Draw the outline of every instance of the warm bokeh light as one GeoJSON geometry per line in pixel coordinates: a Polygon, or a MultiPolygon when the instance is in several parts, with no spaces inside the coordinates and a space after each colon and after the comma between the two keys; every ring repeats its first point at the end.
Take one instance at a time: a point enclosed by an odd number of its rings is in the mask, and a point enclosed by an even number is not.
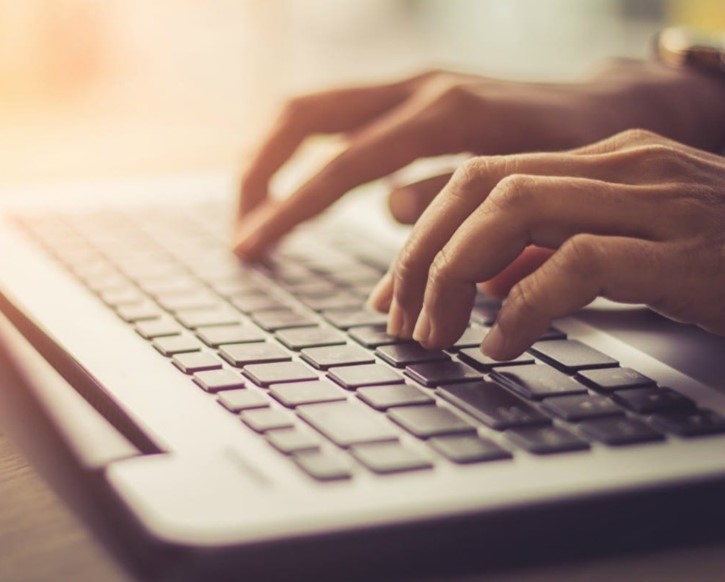
{"type": "Polygon", "coordinates": [[[341,3],[322,0],[220,0],[216,2],[119,0],[0,0],[0,184],[9,184],[62,179],[235,167],[285,95],[331,84],[368,81],[410,72],[432,65],[445,65],[497,75],[574,79],[601,59],[618,54],[644,56],[652,31],[673,20],[710,28],[725,27],[725,11],[720,0],[545,0],[449,0],[347,0],[341,3]]]}

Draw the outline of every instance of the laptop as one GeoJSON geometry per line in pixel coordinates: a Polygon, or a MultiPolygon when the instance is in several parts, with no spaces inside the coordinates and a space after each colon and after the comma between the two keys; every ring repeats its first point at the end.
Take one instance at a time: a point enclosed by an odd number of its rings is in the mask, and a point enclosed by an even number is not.
{"type": "Polygon", "coordinates": [[[385,217],[376,186],[351,195],[323,216],[297,229],[258,264],[241,264],[228,247],[234,204],[234,181],[216,176],[185,177],[67,186],[4,198],[0,234],[0,300],[7,356],[77,465],[80,479],[98,493],[93,499],[142,554],[155,556],[154,574],[185,577],[339,578],[448,576],[477,566],[525,562],[610,548],[625,548],[722,534],[725,484],[725,339],[662,318],[644,308],[596,302],[576,315],[558,320],[527,353],[511,362],[493,362],[477,349],[500,305],[490,297],[478,296],[468,329],[451,349],[433,353],[385,334],[385,316],[365,308],[365,299],[406,236],[385,217]]]}

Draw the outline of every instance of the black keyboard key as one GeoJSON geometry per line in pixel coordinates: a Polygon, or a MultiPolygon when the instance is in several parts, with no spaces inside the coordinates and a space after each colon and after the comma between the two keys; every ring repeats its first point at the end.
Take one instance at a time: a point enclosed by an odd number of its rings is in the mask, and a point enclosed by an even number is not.
{"type": "Polygon", "coordinates": [[[512,454],[502,448],[491,440],[479,437],[475,435],[456,435],[431,438],[428,442],[432,447],[451,461],[460,464],[466,464],[480,462],[484,462],[512,458],[512,454]]]}
{"type": "Polygon", "coordinates": [[[264,334],[254,327],[250,325],[230,325],[228,326],[221,326],[203,327],[197,328],[196,333],[197,337],[207,345],[215,348],[224,345],[230,344],[263,342],[265,338],[264,334]]]}
{"type": "Polygon", "coordinates": [[[471,313],[471,321],[478,324],[486,326],[491,326],[495,323],[499,310],[498,306],[484,305],[474,307],[471,313]]]}
{"type": "Polygon", "coordinates": [[[276,362],[272,363],[268,363],[245,365],[243,373],[258,385],[265,387],[275,383],[298,382],[317,380],[318,378],[317,374],[300,362],[276,362]]]}
{"type": "Polygon", "coordinates": [[[550,419],[529,404],[495,383],[482,381],[476,382],[448,385],[439,388],[438,393],[448,401],[490,427],[499,430],[517,427],[550,424],[550,419]]]}
{"type": "Polygon", "coordinates": [[[414,386],[406,384],[365,387],[357,390],[357,394],[359,398],[369,405],[379,410],[386,410],[392,407],[431,404],[435,401],[433,398],[422,390],[414,386]]]}
{"type": "Polygon", "coordinates": [[[597,390],[608,392],[620,389],[641,387],[654,385],[655,383],[652,379],[630,368],[608,368],[588,370],[584,370],[577,373],[576,378],[585,384],[597,390]]]}
{"type": "Polygon", "coordinates": [[[560,330],[554,327],[549,327],[539,339],[538,341],[544,341],[553,340],[566,339],[567,335],[560,330]]]}
{"type": "Polygon", "coordinates": [[[163,356],[170,357],[177,354],[200,351],[201,347],[198,341],[193,337],[181,335],[176,336],[160,337],[153,340],[152,344],[163,356]]]}
{"type": "Polygon", "coordinates": [[[252,316],[253,321],[262,328],[268,331],[274,331],[284,329],[306,327],[316,325],[316,322],[308,315],[291,310],[276,310],[272,311],[264,311],[256,313],[252,316]]]}
{"type": "Polygon", "coordinates": [[[323,317],[335,327],[345,330],[360,326],[366,326],[385,325],[387,322],[387,315],[367,308],[350,310],[326,310],[322,312],[323,317]]]}
{"type": "Polygon", "coordinates": [[[253,409],[242,411],[240,415],[241,420],[248,426],[257,432],[263,433],[274,430],[294,428],[293,418],[286,413],[280,410],[269,408],[262,408],[260,409],[253,409]]]}
{"type": "Polygon", "coordinates": [[[578,426],[583,433],[593,440],[612,446],[619,446],[647,442],[660,441],[664,439],[662,434],[654,430],[642,421],[637,419],[626,417],[613,417],[607,418],[593,419],[581,422],[578,426]]]}
{"type": "Polygon", "coordinates": [[[382,416],[362,406],[347,402],[337,402],[335,403],[310,405],[298,408],[298,412],[301,418],[337,445],[344,447],[366,443],[397,440],[397,434],[395,430],[382,416]]]}
{"type": "Polygon", "coordinates": [[[292,458],[298,466],[314,479],[321,481],[328,481],[346,479],[353,477],[349,466],[339,455],[334,455],[328,452],[318,451],[296,453],[292,458]]]}
{"type": "Polygon", "coordinates": [[[338,386],[330,382],[321,380],[272,385],[269,391],[270,395],[284,405],[291,408],[303,405],[330,402],[342,401],[347,399],[345,392],[338,386]]]}
{"type": "Polygon", "coordinates": [[[558,340],[538,342],[533,345],[530,351],[537,357],[555,367],[567,373],[574,373],[580,370],[618,366],[618,361],[576,340],[558,340]]]}
{"type": "Polygon", "coordinates": [[[374,326],[365,326],[352,328],[349,332],[350,337],[362,345],[367,348],[374,349],[380,346],[401,343],[406,341],[386,333],[386,325],[376,325],[374,326]]]}
{"type": "Polygon", "coordinates": [[[651,387],[643,387],[614,392],[612,396],[614,400],[628,409],[641,414],[677,410],[689,410],[695,407],[694,402],[690,399],[669,388],[651,387]]]}
{"type": "Polygon", "coordinates": [[[188,374],[200,371],[207,370],[218,369],[222,368],[222,361],[216,356],[207,352],[194,352],[190,353],[183,353],[175,355],[172,359],[172,363],[181,371],[188,374]]]}
{"type": "Polygon", "coordinates": [[[346,343],[345,337],[335,330],[321,327],[305,327],[280,330],[275,333],[276,338],[288,348],[294,350],[300,350],[305,348],[341,345],[346,343]]]}
{"type": "Polygon", "coordinates": [[[239,344],[224,345],[220,348],[219,353],[226,361],[236,367],[241,367],[251,364],[291,361],[291,357],[287,352],[277,345],[266,342],[261,343],[239,344]]]}
{"type": "Polygon", "coordinates": [[[429,438],[442,435],[476,433],[476,427],[446,408],[435,406],[412,406],[391,409],[387,414],[391,419],[415,436],[422,438],[429,438]]]}
{"type": "Polygon", "coordinates": [[[215,309],[185,310],[176,312],[175,316],[180,323],[186,327],[192,329],[209,326],[233,325],[239,323],[241,319],[238,313],[229,308],[223,308],[219,309],[215,309]]]}
{"type": "Polygon", "coordinates": [[[291,429],[277,430],[269,432],[266,436],[269,443],[281,452],[288,455],[305,451],[317,451],[320,447],[320,442],[318,437],[316,437],[308,431],[303,431],[296,428],[291,429]]]}
{"type": "Polygon", "coordinates": [[[227,390],[244,387],[244,381],[242,377],[234,371],[227,369],[213,370],[198,372],[194,375],[194,382],[206,391],[214,393],[223,390],[227,390]]]}
{"type": "Polygon", "coordinates": [[[549,396],[586,393],[585,387],[574,380],[570,377],[555,369],[545,365],[534,364],[494,370],[492,377],[506,386],[529,399],[539,399],[549,396]]]}
{"type": "Polygon", "coordinates": [[[116,309],[117,314],[125,321],[131,323],[162,318],[163,313],[158,306],[157,306],[149,301],[147,302],[118,306],[116,309]]]}
{"type": "Polygon", "coordinates": [[[534,363],[534,358],[528,354],[525,353],[511,360],[498,361],[491,358],[482,353],[480,349],[476,347],[463,349],[458,353],[461,360],[479,370],[484,371],[488,371],[494,368],[518,365],[530,364],[534,363]]]}
{"type": "Polygon", "coordinates": [[[329,377],[346,388],[353,390],[360,387],[367,386],[390,384],[402,384],[404,380],[399,374],[384,365],[375,363],[377,364],[369,364],[339,367],[330,369],[328,373],[329,377]]]}
{"type": "Polygon", "coordinates": [[[450,351],[456,351],[465,348],[479,347],[490,328],[475,326],[471,326],[466,329],[458,340],[451,346],[450,351]]]}
{"type": "Polygon", "coordinates": [[[160,319],[142,321],[135,324],[134,328],[139,335],[146,339],[153,339],[159,337],[178,335],[182,333],[183,329],[177,322],[167,318],[162,318],[160,319]]]}
{"type": "Polygon", "coordinates": [[[380,358],[394,366],[399,367],[403,367],[414,364],[432,362],[449,361],[450,357],[442,351],[431,351],[427,350],[418,343],[409,342],[378,347],[376,353],[380,358]]]}
{"type": "Polygon", "coordinates": [[[228,410],[235,413],[239,412],[243,410],[268,407],[270,402],[264,395],[252,390],[244,389],[234,389],[221,392],[218,398],[218,402],[228,410]]]}
{"type": "Polygon", "coordinates": [[[374,357],[366,351],[356,345],[343,345],[341,346],[336,346],[309,348],[302,350],[301,355],[302,359],[319,369],[326,370],[335,366],[340,366],[366,364],[374,363],[374,357]]]}
{"type": "Polygon", "coordinates": [[[531,453],[539,455],[553,454],[563,452],[585,450],[589,448],[589,444],[570,432],[558,426],[544,426],[540,427],[526,427],[507,430],[506,434],[513,443],[531,453]]]}
{"type": "Polygon", "coordinates": [[[582,395],[561,396],[548,398],[544,401],[542,406],[545,410],[558,417],[568,421],[576,421],[605,416],[622,415],[623,411],[621,407],[616,404],[608,397],[601,395],[582,394],[582,395]]]}
{"type": "Polygon", "coordinates": [[[288,306],[275,297],[267,295],[247,295],[240,297],[234,297],[229,300],[237,309],[246,314],[250,314],[258,312],[278,310],[289,310],[288,306]]]}
{"type": "Polygon", "coordinates": [[[432,462],[418,451],[397,443],[377,443],[355,446],[351,448],[351,452],[355,458],[372,471],[381,474],[397,473],[406,471],[428,469],[433,467],[432,462]]]}
{"type": "Polygon", "coordinates": [[[697,410],[665,412],[653,415],[652,422],[656,427],[668,432],[685,437],[701,436],[721,433],[725,433],[725,418],[721,415],[711,410],[703,409],[697,410]]]}
{"type": "Polygon", "coordinates": [[[417,364],[408,366],[405,371],[406,375],[426,386],[436,386],[444,384],[477,380],[481,379],[481,374],[465,364],[453,361],[440,362],[417,364]]]}

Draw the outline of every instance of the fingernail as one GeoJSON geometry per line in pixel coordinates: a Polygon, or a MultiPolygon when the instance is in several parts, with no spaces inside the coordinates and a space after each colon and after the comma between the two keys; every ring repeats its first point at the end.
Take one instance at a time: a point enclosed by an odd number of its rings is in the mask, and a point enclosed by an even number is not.
{"type": "Polygon", "coordinates": [[[387,328],[387,334],[395,337],[399,336],[403,322],[403,312],[395,299],[393,299],[391,305],[388,317],[387,328]]]}
{"type": "Polygon", "coordinates": [[[383,312],[387,311],[390,307],[393,287],[392,286],[392,277],[390,273],[386,273],[380,280],[370,294],[367,301],[367,305],[373,309],[383,312]]]}
{"type": "Polygon", "coordinates": [[[505,346],[505,339],[498,325],[494,325],[494,326],[485,337],[481,345],[482,352],[493,359],[503,359],[504,354],[503,353],[505,346]]]}
{"type": "Polygon", "coordinates": [[[420,313],[413,332],[413,339],[417,341],[422,344],[425,344],[430,334],[431,329],[431,325],[430,320],[425,310],[420,313]]]}

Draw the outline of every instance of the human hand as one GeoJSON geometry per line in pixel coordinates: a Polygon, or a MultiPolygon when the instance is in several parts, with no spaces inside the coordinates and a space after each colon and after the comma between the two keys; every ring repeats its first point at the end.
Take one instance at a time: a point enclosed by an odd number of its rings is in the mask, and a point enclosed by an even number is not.
{"type": "Polygon", "coordinates": [[[461,335],[469,319],[477,283],[487,281],[505,269],[516,270],[516,262],[527,261],[534,271],[514,284],[482,349],[491,357],[504,360],[519,355],[542,335],[552,319],[574,312],[599,296],[626,303],[643,303],[671,319],[694,324],[713,332],[725,335],[725,159],[642,130],[631,130],[583,148],[563,153],[546,153],[474,158],[462,166],[421,216],[394,264],[370,297],[374,307],[389,312],[389,333],[417,339],[430,350],[450,346],[461,335]],[[531,260],[530,244],[554,251],[549,259],[543,254],[531,260]]]}
{"type": "MultiPolygon", "coordinates": [[[[592,142],[629,126],[646,126],[694,145],[713,147],[713,125],[690,115],[671,115],[683,103],[697,112],[715,111],[719,102],[710,95],[709,81],[685,72],[675,72],[650,64],[619,62],[584,83],[571,84],[517,83],[455,73],[433,72],[386,85],[338,90],[300,97],[287,103],[276,125],[251,162],[242,182],[235,249],[244,258],[255,258],[298,223],[321,212],[350,189],[396,171],[418,158],[452,153],[497,154],[568,149],[592,142]],[[269,199],[269,180],[309,135],[338,133],[347,136],[347,148],[283,202],[269,199]]],[[[428,196],[408,204],[408,221],[412,222],[427,204],[428,196]]],[[[405,205],[406,193],[398,197],[398,210],[405,205]]],[[[395,210],[394,196],[390,206],[395,210]]]]}

